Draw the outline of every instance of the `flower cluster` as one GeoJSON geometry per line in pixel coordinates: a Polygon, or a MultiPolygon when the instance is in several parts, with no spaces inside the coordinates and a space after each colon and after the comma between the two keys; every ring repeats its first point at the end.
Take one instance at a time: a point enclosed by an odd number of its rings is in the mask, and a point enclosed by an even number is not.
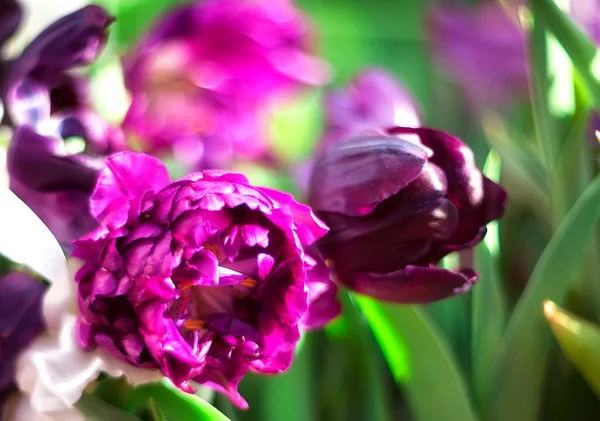
{"type": "MultiPolygon", "coordinates": [[[[426,303],[466,291],[478,277],[473,267],[445,270],[436,266],[448,253],[473,247],[484,238],[487,224],[503,214],[507,193],[476,168],[472,152],[462,141],[445,132],[422,127],[420,109],[406,87],[383,69],[363,69],[345,87],[324,93],[325,127],[314,157],[305,162],[299,186],[309,207],[285,192],[255,185],[246,175],[228,171],[234,161],[272,162],[265,122],[279,98],[328,81],[328,67],[314,54],[310,24],[290,0],[205,0],[173,9],[157,22],[123,58],[124,84],[132,99],[120,128],[107,123],[92,107],[89,80],[77,70],[94,62],[104,49],[113,19],[102,7],[89,5],[49,25],[14,60],[0,59],[0,98],[6,111],[2,121],[12,132],[5,159],[11,191],[0,182],[4,208],[25,214],[0,244],[0,254],[45,278],[50,287],[24,273],[12,272],[0,279],[0,396],[16,383],[22,394],[12,419],[83,419],[72,407],[102,372],[135,385],[163,378],[186,393],[205,387],[224,393],[239,408],[249,407],[237,388],[245,373],[279,374],[289,369],[303,333],[326,325],[342,312],[338,295],[346,289],[395,303],[426,303]],[[172,182],[166,165],[154,156],[129,151],[128,140],[152,155],[174,157],[185,176],[172,182]],[[45,233],[31,250],[35,257],[24,260],[22,240],[33,232],[29,225],[45,233]]],[[[13,0],[0,0],[0,46],[14,33],[21,18],[21,8],[13,0]]],[[[269,168],[284,179],[283,167],[269,168]]]]}

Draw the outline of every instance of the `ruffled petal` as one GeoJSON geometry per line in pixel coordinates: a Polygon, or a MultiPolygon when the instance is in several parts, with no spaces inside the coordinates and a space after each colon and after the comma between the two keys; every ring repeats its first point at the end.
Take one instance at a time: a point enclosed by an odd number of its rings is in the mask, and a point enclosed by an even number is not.
{"type": "Polygon", "coordinates": [[[131,201],[135,199],[139,199],[148,191],[158,191],[169,183],[169,175],[166,167],[157,159],[144,154],[124,152],[110,156],[106,161],[106,166],[101,172],[95,189],[90,200],[90,211],[100,221],[105,221],[114,226],[122,226],[127,219],[131,201]]]}

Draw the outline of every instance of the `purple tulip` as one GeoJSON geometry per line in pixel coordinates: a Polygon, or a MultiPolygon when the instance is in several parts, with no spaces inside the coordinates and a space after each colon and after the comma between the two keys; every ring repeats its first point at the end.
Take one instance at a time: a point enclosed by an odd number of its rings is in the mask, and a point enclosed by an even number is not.
{"type": "Polygon", "coordinates": [[[434,57],[448,73],[466,92],[470,100],[475,103],[493,105],[502,104],[513,99],[526,97],[528,93],[527,56],[524,31],[510,18],[498,2],[490,2],[476,6],[458,5],[439,5],[432,9],[428,16],[428,24],[431,46],[434,57]]]}
{"type": "Polygon", "coordinates": [[[399,83],[392,75],[381,69],[373,68],[361,71],[344,89],[327,93],[324,100],[326,113],[326,127],[324,137],[320,145],[320,149],[325,149],[352,136],[384,127],[402,126],[407,127],[420,127],[420,118],[416,102],[406,88],[399,83]]]}
{"type": "Polygon", "coordinates": [[[124,152],[110,157],[99,178],[91,200],[91,210],[101,223],[97,230],[76,241],[75,255],[86,262],[77,274],[80,313],[78,325],[79,344],[87,351],[99,347],[138,367],[158,368],[182,390],[193,392],[193,382],[206,385],[224,393],[239,407],[246,408],[248,404],[237,391],[237,384],[248,370],[270,374],[281,373],[289,367],[300,335],[300,323],[307,312],[309,297],[306,271],[308,264],[302,245],[312,243],[328,231],[306,206],[297,203],[287,194],[252,186],[243,175],[215,170],[192,174],[175,182],[170,182],[166,169],[160,161],[146,155],[124,152]]]}
{"type": "Polygon", "coordinates": [[[45,289],[43,283],[22,272],[12,272],[0,278],[0,401],[3,396],[14,384],[14,380],[16,359],[20,351],[26,347],[44,328],[41,312],[42,297],[45,289]]]}
{"type": "Polygon", "coordinates": [[[95,60],[105,46],[108,26],[114,21],[100,6],[89,5],[60,19],[41,32],[25,49],[20,56],[8,64],[0,91],[13,124],[16,126],[25,124],[36,125],[47,118],[53,112],[66,111],[76,106],[87,105],[86,84],[81,78],[66,72],[75,68],[90,64],[95,60]]]}
{"type": "Polygon", "coordinates": [[[481,241],[486,232],[486,224],[502,215],[507,195],[502,188],[488,179],[476,168],[471,150],[457,138],[443,132],[425,128],[406,128],[398,127],[389,130],[387,134],[362,136],[340,143],[329,149],[317,160],[311,179],[309,202],[317,215],[329,225],[331,231],[318,242],[319,249],[332,269],[334,278],[350,289],[382,300],[403,303],[423,303],[451,296],[468,289],[478,277],[471,268],[462,268],[455,272],[434,267],[442,258],[453,251],[469,248],[481,241]]]}
{"type": "Polygon", "coordinates": [[[162,151],[174,148],[175,155],[189,160],[192,154],[198,167],[205,168],[226,167],[234,156],[254,158],[265,155],[267,147],[263,118],[273,98],[307,85],[320,85],[327,81],[327,73],[323,63],[310,54],[312,49],[308,23],[289,0],[206,0],[182,7],[165,16],[148,34],[125,60],[125,83],[132,96],[132,103],[123,125],[146,142],[147,150],[162,151]]]}
{"type": "Polygon", "coordinates": [[[90,214],[89,199],[94,187],[100,170],[104,164],[105,154],[121,149],[123,139],[120,132],[113,133],[93,114],[51,121],[57,126],[56,131],[82,137],[87,141],[86,150],[80,153],[69,155],[65,149],[65,142],[61,136],[43,136],[37,133],[29,126],[16,127],[8,149],[7,160],[11,190],[33,210],[55,235],[61,244],[68,246],[75,239],[94,229],[98,223],[90,214]]]}

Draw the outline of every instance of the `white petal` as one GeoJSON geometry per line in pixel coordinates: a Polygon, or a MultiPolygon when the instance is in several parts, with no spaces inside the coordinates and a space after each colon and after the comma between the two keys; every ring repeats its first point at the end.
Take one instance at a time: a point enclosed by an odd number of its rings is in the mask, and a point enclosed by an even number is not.
{"type": "Polygon", "coordinates": [[[73,287],[68,274],[66,259],[58,242],[50,231],[30,208],[6,187],[0,187],[0,253],[13,262],[25,265],[51,282],[54,291],[50,300],[45,300],[44,311],[49,329],[55,329],[59,320],[59,315],[64,311],[64,307],[75,298],[68,293],[73,287]],[[49,312],[45,311],[48,305],[50,307],[49,312]]]}
{"type": "Polygon", "coordinates": [[[69,409],[81,396],[86,386],[95,379],[103,371],[114,377],[125,375],[128,381],[134,384],[145,383],[159,380],[163,376],[156,370],[141,369],[123,362],[101,351],[87,352],[81,349],[76,342],[76,315],[66,313],[63,317],[58,338],[50,338],[46,337],[37,339],[18,360],[16,374],[17,384],[22,391],[30,396],[31,405],[38,411],[45,414],[69,409]]]}
{"type": "MultiPolygon", "coordinates": [[[[0,145],[0,189],[8,188],[8,174],[6,164],[6,155],[7,153],[6,148],[0,145]]],[[[0,101],[0,108],[1,106],[3,111],[2,103],[0,101]]],[[[0,121],[1,119],[3,117],[0,117],[0,121]]],[[[0,114],[3,115],[3,112],[0,114]]]]}

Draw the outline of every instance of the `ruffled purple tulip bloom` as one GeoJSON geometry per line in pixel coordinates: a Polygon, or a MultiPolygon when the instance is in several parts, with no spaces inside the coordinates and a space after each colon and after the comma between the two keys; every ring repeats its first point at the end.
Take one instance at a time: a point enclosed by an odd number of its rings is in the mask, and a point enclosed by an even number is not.
{"type": "Polygon", "coordinates": [[[309,24],[290,0],[206,0],[182,7],[167,15],[156,25],[124,61],[126,86],[132,95],[132,102],[123,126],[138,136],[152,152],[174,149],[176,156],[199,168],[226,168],[234,157],[258,158],[266,154],[268,147],[263,119],[273,99],[307,85],[320,85],[326,82],[328,77],[325,65],[311,54],[312,49],[309,24]]]}
{"type": "Polygon", "coordinates": [[[454,251],[472,247],[484,238],[487,223],[500,217],[505,209],[506,193],[502,188],[488,179],[476,168],[471,150],[457,138],[443,132],[425,128],[397,128],[389,129],[386,134],[361,136],[340,143],[327,150],[316,162],[310,185],[309,202],[317,215],[329,225],[331,231],[316,243],[332,270],[334,279],[350,289],[382,300],[401,303],[423,303],[455,295],[470,288],[478,276],[471,268],[461,268],[455,272],[434,266],[445,256],[454,251]]]}
{"type": "Polygon", "coordinates": [[[290,365],[309,303],[306,269],[309,264],[301,244],[310,244],[326,233],[326,228],[306,206],[296,203],[289,194],[252,186],[243,175],[215,170],[196,173],[171,183],[166,169],[160,161],[146,155],[125,152],[109,157],[91,199],[91,210],[101,223],[98,229],[77,241],[73,255],[86,261],[77,274],[80,313],[78,325],[79,344],[85,349],[100,347],[121,359],[139,367],[158,368],[182,390],[193,392],[193,382],[206,385],[224,393],[239,407],[246,408],[247,404],[237,390],[237,384],[248,370],[271,374],[284,372],[290,365]]]}
{"type": "Polygon", "coordinates": [[[477,6],[456,4],[448,5],[436,5],[428,15],[428,26],[431,46],[434,57],[448,73],[465,91],[472,104],[500,105],[515,99],[524,98],[528,95],[527,53],[524,30],[518,26],[516,19],[511,19],[501,5],[497,2],[489,2],[477,6]]]}
{"type": "Polygon", "coordinates": [[[19,352],[27,346],[44,328],[41,312],[42,298],[45,288],[42,282],[33,278],[28,274],[20,272],[12,272],[0,278],[0,404],[8,391],[14,386],[15,366],[19,352]]]}

